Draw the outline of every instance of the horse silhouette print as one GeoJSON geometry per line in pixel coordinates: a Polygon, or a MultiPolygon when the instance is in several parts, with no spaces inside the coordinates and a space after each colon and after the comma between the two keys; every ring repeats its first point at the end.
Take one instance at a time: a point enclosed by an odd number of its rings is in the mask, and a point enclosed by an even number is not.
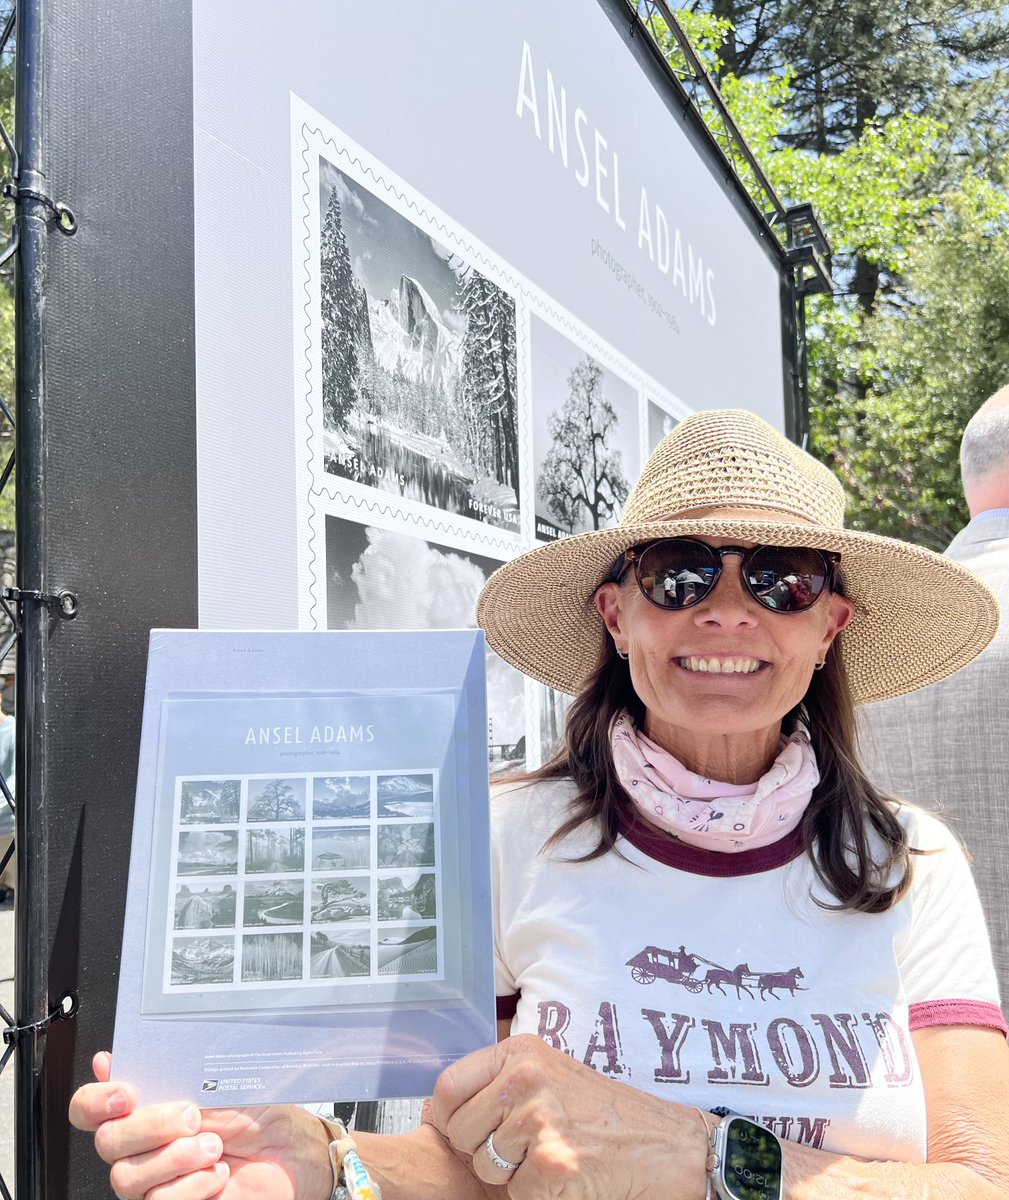
{"type": "Polygon", "coordinates": [[[730,995],[726,988],[734,988],[736,997],[741,999],[744,994],[752,999],[778,999],[786,992],[793,996],[800,990],[807,990],[797,982],[805,977],[798,965],[788,970],[763,972],[752,970],[746,961],[731,969],[688,951],[682,944],[676,952],[654,946],[648,946],[627,961],[633,980],[641,985],[648,985],[659,979],[682,986],[693,994],[706,990],[709,995],[716,991],[725,996],[730,995]],[[699,971],[702,966],[708,968],[702,976],[699,971]]]}

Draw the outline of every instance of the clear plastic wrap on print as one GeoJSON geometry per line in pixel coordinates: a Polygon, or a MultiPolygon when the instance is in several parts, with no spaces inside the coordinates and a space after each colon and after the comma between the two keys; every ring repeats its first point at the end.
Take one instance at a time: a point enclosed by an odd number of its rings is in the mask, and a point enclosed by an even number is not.
{"type": "Polygon", "coordinates": [[[152,636],[114,1052],[118,1076],[135,1083],[144,1100],[188,1096],[205,1105],[426,1095],[443,1066],[494,1038],[490,919],[486,704],[483,635],[472,631],[405,633],[238,633],[155,631],[152,636]]]}

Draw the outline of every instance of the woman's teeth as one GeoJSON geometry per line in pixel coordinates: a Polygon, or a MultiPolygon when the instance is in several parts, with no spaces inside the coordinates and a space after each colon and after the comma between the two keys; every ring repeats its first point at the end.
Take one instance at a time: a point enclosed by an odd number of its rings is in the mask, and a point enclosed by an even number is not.
{"type": "Polygon", "coordinates": [[[748,658],[719,659],[715,658],[687,657],[677,659],[677,664],[688,671],[697,672],[726,674],[733,673],[752,673],[758,670],[762,661],[748,658]]]}

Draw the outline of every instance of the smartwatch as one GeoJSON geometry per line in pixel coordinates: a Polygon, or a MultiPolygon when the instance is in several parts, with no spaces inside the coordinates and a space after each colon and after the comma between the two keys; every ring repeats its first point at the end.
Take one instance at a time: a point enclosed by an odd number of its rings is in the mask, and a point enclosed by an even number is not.
{"type": "Polygon", "coordinates": [[[782,1151],[780,1141],[774,1133],[750,1120],[723,1107],[710,1110],[722,1119],[710,1134],[707,1166],[709,1181],[720,1200],[782,1200],[782,1151]]]}

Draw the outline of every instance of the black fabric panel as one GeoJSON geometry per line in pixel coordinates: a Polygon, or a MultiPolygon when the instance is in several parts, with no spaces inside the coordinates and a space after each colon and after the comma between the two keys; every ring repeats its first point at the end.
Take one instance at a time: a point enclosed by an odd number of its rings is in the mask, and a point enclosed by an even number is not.
{"type": "Polygon", "coordinates": [[[92,1052],[111,1045],[141,717],[148,630],[155,626],[193,627],[197,624],[196,464],[192,173],[193,165],[191,11],[186,0],[68,0],[48,5],[40,60],[45,96],[47,173],[53,197],[70,205],[80,225],[74,238],[51,233],[45,293],[46,481],[38,504],[45,520],[45,577],[50,585],[79,593],[80,615],[53,628],[44,708],[46,793],[50,880],[48,924],[51,997],[71,989],[80,995],[77,1020],[52,1026],[47,1043],[47,1197],[108,1197],[107,1168],[96,1158],[90,1137],[70,1132],[65,1111],[71,1089],[89,1078],[92,1052]]]}

